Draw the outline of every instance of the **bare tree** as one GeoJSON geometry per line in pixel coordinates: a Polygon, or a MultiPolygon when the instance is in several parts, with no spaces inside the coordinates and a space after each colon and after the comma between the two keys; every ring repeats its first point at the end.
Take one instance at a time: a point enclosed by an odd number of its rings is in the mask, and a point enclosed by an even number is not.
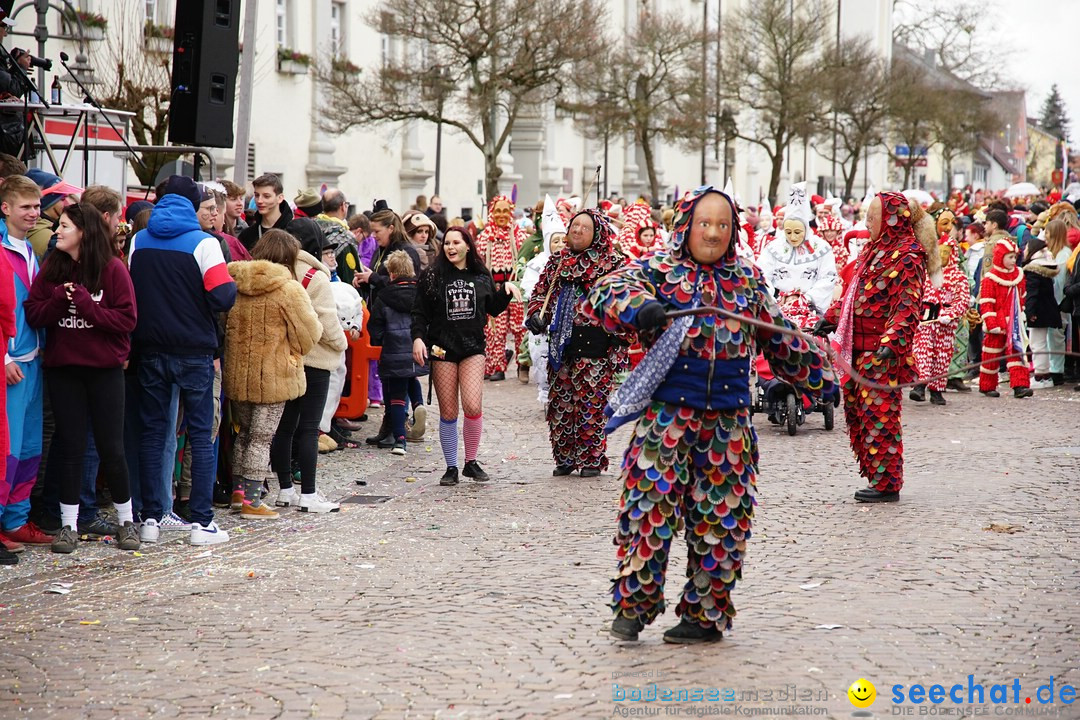
{"type": "Polygon", "coordinates": [[[994,15],[988,3],[978,0],[894,0],[894,39],[918,53],[932,53],[938,66],[977,87],[988,89],[999,86],[1007,80],[1001,72],[1008,66],[1012,43],[1009,37],[997,37],[992,26],[994,15]]]}
{"type": "Polygon", "coordinates": [[[996,132],[1004,123],[986,107],[989,97],[975,91],[954,91],[942,97],[941,102],[935,103],[934,112],[931,120],[933,137],[941,155],[945,168],[947,193],[951,194],[954,163],[959,157],[973,153],[978,149],[980,136],[996,132]]]}
{"type": "Polygon", "coordinates": [[[917,66],[895,59],[889,74],[886,98],[889,130],[883,142],[890,159],[903,170],[903,188],[909,187],[914,169],[926,160],[920,151],[929,147],[933,141],[934,122],[942,95],[942,89],[932,84],[917,66]],[[899,152],[896,145],[906,149],[906,154],[899,152]]]}
{"type": "Polygon", "coordinates": [[[819,119],[818,65],[822,51],[819,40],[827,35],[826,22],[827,14],[822,0],[791,3],[787,0],[757,0],[748,4],[726,29],[724,36],[724,66],[728,82],[727,94],[741,107],[753,111],[756,121],[746,130],[741,123],[737,136],[764,149],[769,158],[771,166],[768,195],[771,204],[775,204],[785,154],[792,140],[797,137],[809,136],[819,119]]]}
{"type": "Polygon", "coordinates": [[[363,69],[358,77],[336,71],[330,62],[317,62],[315,76],[325,89],[325,100],[316,118],[324,129],[339,134],[355,127],[418,120],[443,123],[460,131],[485,157],[486,193],[490,197],[497,193],[502,172],[497,160],[509,138],[514,122],[523,106],[554,100],[568,81],[568,67],[603,49],[604,4],[598,0],[551,0],[540,4],[527,0],[385,0],[366,18],[369,24],[405,43],[408,51],[397,57],[386,57],[381,67],[363,69]]]}
{"type": "Polygon", "coordinates": [[[667,140],[699,151],[706,139],[706,108],[709,104],[701,66],[702,37],[700,24],[686,21],[674,12],[654,16],[643,11],[634,31],[608,51],[595,54],[575,72],[578,101],[563,103],[585,119],[585,133],[593,138],[606,133],[630,136],[642,151],[652,199],[660,196],[654,145],[657,140],[667,140]]]}
{"type": "MultiPolygon", "coordinates": [[[[144,48],[143,25],[131,22],[119,25],[115,32],[110,30],[103,45],[95,54],[95,66],[101,74],[104,90],[99,99],[103,106],[135,113],[131,123],[132,144],[145,145],[165,145],[167,140],[171,91],[171,53],[152,52],[144,48]]],[[[142,158],[145,168],[132,158],[129,163],[143,186],[152,186],[161,168],[176,160],[181,155],[143,153],[142,158]]],[[[123,18],[141,18],[144,11],[141,0],[123,0],[118,6],[123,18]]]]}
{"type": "Polygon", "coordinates": [[[828,126],[831,133],[833,117],[836,121],[837,155],[844,181],[843,197],[850,197],[865,152],[880,145],[883,141],[888,111],[889,72],[884,59],[873,50],[868,41],[861,39],[843,40],[839,47],[833,46],[827,51],[823,65],[828,70],[822,74],[821,86],[824,92],[826,105],[835,115],[828,117],[828,126]]]}

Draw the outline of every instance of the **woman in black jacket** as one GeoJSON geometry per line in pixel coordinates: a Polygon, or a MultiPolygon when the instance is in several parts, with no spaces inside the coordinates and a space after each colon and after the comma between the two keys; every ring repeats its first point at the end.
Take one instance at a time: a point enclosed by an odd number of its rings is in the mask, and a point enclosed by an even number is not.
{"type": "Polygon", "coordinates": [[[457,432],[458,396],[465,416],[463,431],[465,452],[464,476],[486,482],[489,478],[476,461],[482,426],[482,407],[485,342],[484,329],[489,317],[497,316],[506,310],[512,297],[520,301],[520,292],[513,283],[495,283],[477,252],[472,238],[460,228],[449,228],[444,238],[442,250],[431,267],[421,275],[412,317],[413,357],[417,364],[425,364],[430,353],[432,361],[432,377],[440,407],[440,440],[447,468],[439,484],[455,486],[458,482],[457,432]]]}
{"type": "MultiPolygon", "coordinates": [[[[1033,389],[1053,387],[1050,371],[1050,333],[1061,328],[1061,316],[1054,290],[1055,278],[1062,269],[1057,264],[1053,255],[1042,239],[1032,239],[1027,246],[1023,268],[1026,281],[1025,310],[1034,365],[1034,378],[1033,389]]],[[[1065,230],[1062,222],[1061,231],[1065,230]]]]}

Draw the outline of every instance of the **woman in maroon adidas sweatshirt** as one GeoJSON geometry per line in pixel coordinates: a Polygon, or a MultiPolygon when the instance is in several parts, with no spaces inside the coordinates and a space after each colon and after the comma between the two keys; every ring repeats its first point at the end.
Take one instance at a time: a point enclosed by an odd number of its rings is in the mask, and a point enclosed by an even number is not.
{"type": "Polygon", "coordinates": [[[117,512],[121,530],[116,543],[121,550],[139,549],[139,535],[133,521],[123,442],[125,384],[122,370],[130,352],[130,334],[136,326],[135,296],[126,265],[115,256],[107,224],[99,211],[88,203],[68,206],[59,219],[57,244],[34,281],[25,308],[30,325],[46,329],[43,364],[56,424],[53,455],[59,467],[60,496],[62,527],[52,544],[53,552],[73,552],[75,548],[80,487],[89,421],[117,512]]]}

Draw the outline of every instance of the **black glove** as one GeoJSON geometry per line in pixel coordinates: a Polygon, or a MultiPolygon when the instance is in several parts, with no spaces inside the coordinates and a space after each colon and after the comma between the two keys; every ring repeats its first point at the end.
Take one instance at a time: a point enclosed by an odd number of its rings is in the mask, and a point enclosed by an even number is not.
{"type": "Polygon", "coordinates": [[[635,322],[638,328],[642,330],[648,330],[661,327],[667,322],[667,317],[662,305],[656,301],[652,301],[647,303],[638,311],[635,322]]]}
{"type": "Polygon", "coordinates": [[[538,335],[544,334],[546,329],[541,320],[539,315],[534,315],[527,318],[524,324],[527,329],[531,332],[538,335]]]}
{"type": "Polygon", "coordinates": [[[896,357],[896,353],[890,348],[886,346],[881,346],[874,354],[875,358],[881,361],[892,359],[896,357]]]}
{"type": "Polygon", "coordinates": [[[836,324],[824,318],[821,318],[814,327],[812,331],[813,336],[825,337],[836,330],[838,328],[836,324]]]}

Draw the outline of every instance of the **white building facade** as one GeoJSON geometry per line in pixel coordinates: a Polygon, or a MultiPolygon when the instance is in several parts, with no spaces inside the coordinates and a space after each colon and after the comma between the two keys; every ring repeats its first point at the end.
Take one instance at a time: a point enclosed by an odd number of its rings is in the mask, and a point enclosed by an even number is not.
{"type": "MultiPolygon", "coordinates": [[[[334,137],[320,129],[316,119],[322,96],[312,73],[302,64],[279,61],[279,48],[317,57],[341,56],[368,72],[392,55],[418,51],[368,25],[365,19],[379,0],[252,0],[258,3],[255,37],[240,40],[254,45],[250,141],[247,149],[214,149],[219,176],[231,179],[236,162],[246,163],[246,179],[265,172],[280,173],[289,199],[304,187],[338,186],[362,210],[381,197],[400,210],[409,207],[419,194],[429,196],[435,192],[436,127],[420,122],[357,129],[334,137]]],[[[519,116],[502,159],[504,192],[517,183],[519,204],[532,204],[546,193],[563,196],[582,193],[607,154],[606,188],[630,199],[647,190],[647,177],[639,149],[629,139],[613,138],[606,144],[585,138],[575,119],[558,115],[553,104],[519,116]]],[[[455,130],[443,127],[439,192],[451,215],[484,207],[484,163],[480,151],[455,130]]],[[[753,0],[608,0],[608,29],[630,32],[644,3],[655,12],[679,11],[700,21],[707,12],[710,37],[714,37],[718,12],[726,18],[753,0]]],[[[866,36],[885,57],[892,52],[892,0],[834,0],[831,27],[846,35],[866,36]]],[[[142,32],[146,22],[171,26],[176,0],[70,0],[81,9],[106,16],[109,34],[142,32]]],[[[811,191],[830,194],[834,166],[828,144],[795,142],[787,155],[778,196],[785,198],[788,184],[808,179],[811,191]]],[[[740,202],[755,205],[766,202],[770,165],[764,153],[746,142],[734,141],[727,164],[740,202]]],[[[702,155],[663,145],[655,149],[663,202],[702,181],[702,155]]],[[[884,152],[873,151],[852,192],[859,198],[867,183],[881,189],[889,186],[889,161],[884,152]]],[[[704,150],[706,182],[721,186],[725,175],[723,149],[711,145],[704,150]]],[[[103,60],[104,41],[91,41],[83,48],[92,66],[103,60]]],[[[72,41],[49,40],[47,56],[81,49],[72,41]]],[[[16,16],[18,31],[32,32],[34,21],[32,7],[16,16]]],[[[751,118],[733,107],[737,126],[749,125],[751,118]]],[[[34,47],[25,37],[7,44],[34,47]]],[[[843,185],[838,167],[835,185],[843,185]]]]}

